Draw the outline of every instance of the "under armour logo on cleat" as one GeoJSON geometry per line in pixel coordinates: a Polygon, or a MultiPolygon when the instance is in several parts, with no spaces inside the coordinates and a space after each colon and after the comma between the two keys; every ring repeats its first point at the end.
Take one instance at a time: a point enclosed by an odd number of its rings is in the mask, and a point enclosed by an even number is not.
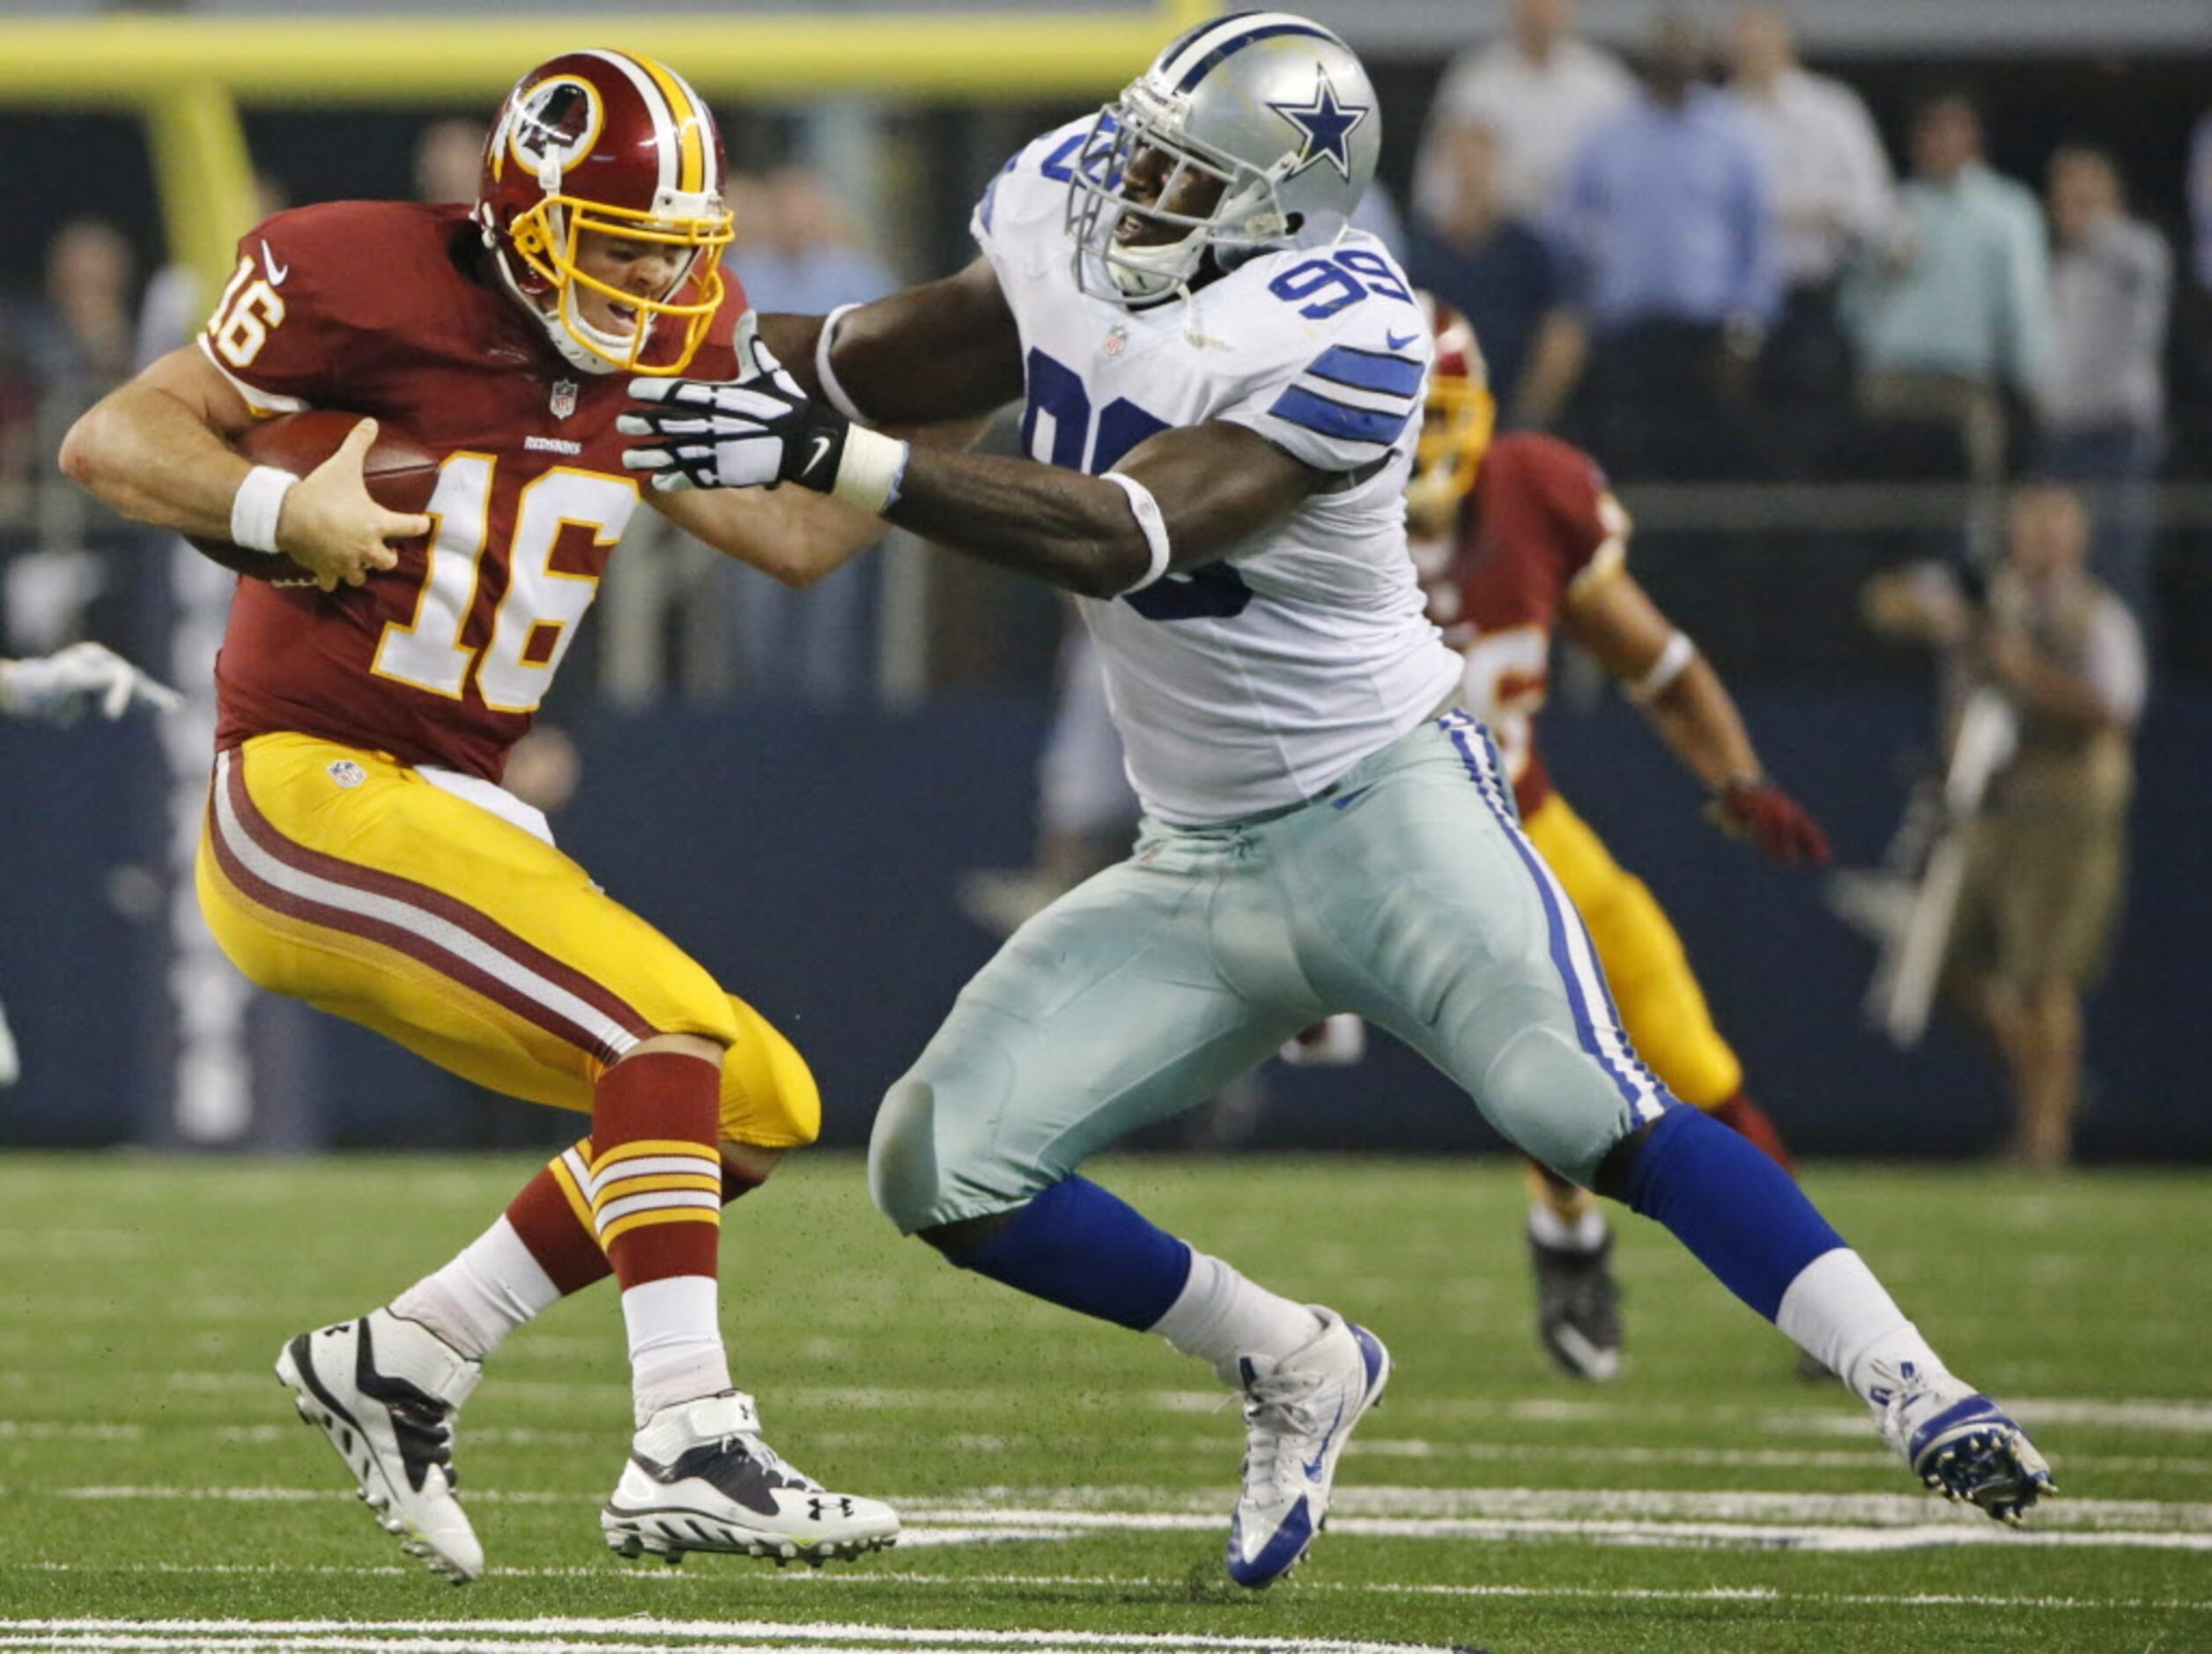
{"type": "Polygon", "coordinates": [[[819,1522],[825,1519],[825,1511],[834,1505],[838,1516],[849,1518],[853,1514],[853,1502],[850,1497],[840,1495],[817,1496],[810,1495],[809,1501],[810,1519],[819,1522]]]}

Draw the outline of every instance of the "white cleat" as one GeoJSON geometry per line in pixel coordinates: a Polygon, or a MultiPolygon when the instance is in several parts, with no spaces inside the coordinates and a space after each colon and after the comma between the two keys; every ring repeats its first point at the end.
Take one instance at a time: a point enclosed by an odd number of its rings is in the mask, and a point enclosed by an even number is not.
{"type": "Polygon", "coordinates": [[[275,1364],[276,1376],[292,1392],[300,1418],[322,1430],[358,1483],[357,1493],[385,1530],[402,1539],[403,1549],[456,1584],[468,1584],[484,1571],[483,1550],[458,1501],[452,1453],[454,1419],[481,1377],[481,1363],[465,1358],[421,1325],[380,1309],[365,1317],[300,1334],[285,1346],[275,1364]]]}
{"type": "Polygon", "coordinates": [[[1388,1352],[1372,1334],[1321,1306],[1312,1306],[1325,1328],[1310,1344],[1277,1362],[1241,1357],[1247,1446],[1243,1466],[1243,1491],[1235,1509],[1227,1549],[1227,1571],[1237,1584],[1257,1589],[1270,1584],[1298,1562],[1326,1521],[1335,1466],[1353,1427],[1380,1397],[1391,1373],[1388,1352]]]}
{"type": "Polygon", "coordinates": [[[900,1529],[891,1507],[872,1499],[832,1493],[788,1464],[761,1439],[753,1398],[734,1391],[660,1409],[635,1433],[632,1456],[600,1519],[609,1548],[625,1556],[656,1555],[673,1565],[692,1550],[763,1556],[782,1565],[795,1559],[815,1566],[894,1545],[900,1529]]]}
{"type": "Polygon", "coordinates": [[[1925,1485],[1953,1502],[1972,1503],[1994,1518],[2016,1525],[2038,1499],[2059,1494],[2048,1465],[2023,1431],[1995,1402],[1948,1373],[1925,1377],[1906,1362],[1869,1399],[1877,1408],[1880,1433],[1925,1485]]]}

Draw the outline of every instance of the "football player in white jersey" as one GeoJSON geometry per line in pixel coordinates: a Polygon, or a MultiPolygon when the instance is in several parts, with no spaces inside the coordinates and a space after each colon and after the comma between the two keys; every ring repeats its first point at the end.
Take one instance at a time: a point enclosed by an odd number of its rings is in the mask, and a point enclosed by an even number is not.
{"type": "Polygon", "coordinates": [[[1286,1300],[1153,1225],[1076,1168],[1131,1127],[1186,1110],[1325,1014],[1358,1011],[1416,1046],[1461,1084],[1500,1133],[1562,1174],[1662,1222],[1726,1284],[1838,1373],[1875,1407],[1882,1431],[1927,1482],[2009,1519],[2051,1489],[2047,1469],[2016,1423],[1946,1369],[1868,1269],[1785,1176],[1738,1134],[1674,1102],[1627,1044],[1578,917],[1520,832],[1487,734],[1452,705],[1460,664],[1426,620],[1405,543],[1402,495],[1420,420],[1432,336],[1402,275],[1376,241],[1345,226],[1378,153],[1376,97],[1358,58],[1326,28],[1289,13],[1239,13],[1182,34],[1099,117],[1046,134],[1008,163],[973,216],[983,257],[953,277],[823,318],[765,317],[739,381],[638,381],[626,461],[663,489],[798,484],[834,493],[960,551],[1041,578],[1082,598],[1146,818],[1135,853],[1038,913],[973,980],[877,1117],[869,1170],[877,1205],[959,1265],[1066,1307],[1159,1335],[1243,1392],[1247,1444],[1227,1554],[1232,1578],[1264,1586],[1299,1561],[1325,1516],[1338,1453],[1390,1373],[1383,1344],[1334,1311],[1286,1300]],[[968,416],[1022,395],[1027,460],[913,449],[867,427],[968,416]]]}

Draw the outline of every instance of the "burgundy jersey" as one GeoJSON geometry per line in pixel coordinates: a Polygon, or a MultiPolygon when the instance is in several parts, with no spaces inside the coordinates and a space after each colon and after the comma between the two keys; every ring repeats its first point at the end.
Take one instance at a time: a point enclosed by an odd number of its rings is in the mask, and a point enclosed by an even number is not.
{"type": "Polygon", "coordinates": [[[1525,819],[1550,794],[1550,784],[1535,737],[1535,722],[1545,701],[1551,636],[1569,596],[1621,566],[1629,520],[1609,490],[1602,471],[1588,455],[1564,442],[1535,433],[1509,433],[1497,438],[1484,455],[1474,490],[1461,504],[1454,541],[1417,550],[1430,601],[1430,617],[1464,658],[1463,704],[1491,729],[1525,819]]]}
{"type": "MultiPolygon", "coordinates": [[[[198,345],[262,415],[322,407],[373,416],[442,457],[430,538],[404,548],[396,568],[331,594],[240,579],[217,668],[219,748],[270,731],[297,731],[497,779],[507,749],[527,729],[591,601],[610,555],[639,502],[638,486],[622,469],[615,418],[626,404],[627,374],[581,373],[566,363],[495,275],[465,207],[349,201],[278,213],[241,240],[239,263],[198,345]]],[[[736,374],[732,335],[747,303],[735,281],[689,373],[710,379],[736,374]]]]}

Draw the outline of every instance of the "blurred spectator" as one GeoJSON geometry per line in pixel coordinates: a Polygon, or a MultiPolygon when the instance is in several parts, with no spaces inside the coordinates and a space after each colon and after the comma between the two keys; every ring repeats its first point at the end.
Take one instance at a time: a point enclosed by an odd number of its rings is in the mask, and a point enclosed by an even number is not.
{"type": "Polygon", "coordinates": [[[2052,272],[2055,350],[2041,400],[2044,425],[2043,469],[2050,476],[2089,486],[2094,528],[2093,566],[2141,620],[2150,614],[2154,510],[2149,484],[2163,454],[2164,408],[2163,363],[2172,284],[2171,253],[2156,229],[2126,213],[2121,183],[2112,159],[2100,150],[2068,145],[2053,154],[2049,171],[2049,210],[2056,249],[2052,272]]]}
{"type": "Polygon", "coordinates": [[[1450,210],[1452,135],[1456,129],[1480,125],[1494,135],[1500,151],[1505,210],[1509,216],[1541,219],[1579,142],[1596,123],[1627,103],[1634,90],[1633,79],[1616,58],[1572,34],[1573,0],[1509,0],[1509,33],[1491,45],[1462,53],[1447,66],[1432,101],[1417,164],[1414,194],[1415,218],[1438,219],[1450,210]]]}
{"type": "Polygon", "coordinates": [[[1549,423],[1579,373],[1582,335],[1571,316],[1561,311],[1565,291],[1559,262],[1550,243],[1528,223],[1507,216],[1499,181],[1498,143],[1487,127],[1467,123],[1446,134],[1444,157],[1450,188],[1444,212],[1415,224],[1409,233],[1406,268],[1416,284],[1436,294],[1468,317],[1509,418],[1524,423],[1549,423]]]}
{"type": "Polygon", "coordinates": [[[480,120],[456,116],[436,119],[425,124],[418,134],[412,152],[411,174],[414,199],[424,203],[473,203],[479,195],[485,154],[484,127],[480,120]]]}
{"type": "Polygon", "coordinates": [[[44,284],[48,313],[30,332],[26,349],[35,371],[48,388],[67,385],[85,399],[68,419],[132,372],[134,254],[122,232],[106,219],[82,216],[64,222],[48,247],[44,284]]]}
{"type": "Polygon", "coordinates": [[[1931,643],[1949,654],[1958,687],[1992,685],[2009,704],[2018,732],[2013,755],[1996,775],[1966,840],[1965,868],[1946,960],[1946,985],[1951,997],[1989,1037],[2009,1071],[2016,1105],[2011,1157],[2041,1170],[2067,1162],[2082,1085],[2082,993],[2098,975],[2123,886],[2126,817],[2133,792],[2132,736],[2147,693],[2147,666],[2141,634],[2124,603],[2086,572],[2088,521],[2078,496],[2057,484],[2035,484],[2015,491],[2007,520],[2008,553],[1979,610],[1953,580],[1927,567],[1880,577],[1868,590],[1866,613],[1879,631],[1931,643]]]}
{"type": "Polygon", "coordinates": [[[1847,395],[1850,365],[1836,309],[1838,276],[1850,259],[1888,228],[1894,209],[1894,183],[1879,135],[1863,101],[1842,81],[1808,73],[1797,63],[1788,20],[1775,5],[1741,6],[1734,17],[1728,99],[1746,122],[1764,160],[1775,203],[1778,263],[1784,291],[1779,315],[1761,354],[1761,400],[1770,417],[1781,417],[1773,434],[1788,471],[1817,469],[1847,395]]]}
{"type": "MultiPolygon", "coordinates": [[[[761,180],[731,180],[736,237],[726,257],[755,310],[823,314],[838,306],[875,299],[897,285],[893,274],[859,237],[852,214],[821,177],[805,167],[787,166],[761,180]]],[[[873,675],[868,601],[875,574],[872,557],[855,559],[802,592],[757,575],[740,573],[731,587],[739,606],[736,621],[747,683],[756,690],[833,705],[865,692],[873,675]]]]}
{"type": "Polygon", "coordinates": [[[1875,474],[1892,476],[1964,474],[1985,483],[2002,476],[2008,436],[2007,398],[2020,409],[2041,385],[2051,357],[2053,328],[2045,233],[2035,198],[2025,188],[1993,172],[1981,159],[1983,136],[1979,113],[1967,97],[1950,92],[1922,105],[1912,126],[1913,178],[1901,190],[1899,214],[1882,250],[1863,261],[1846,287],[1845,317],[1861,353],[1861,410],[1875,427],[1867,460],[1875,474]]]}
{"type": "Polygon", "coordinates": [[[8,571],[11,624],[23,621],[25,611],[54,599],[55,630],[29,625],[20,634],[29,640],[76,635],[80,610],[107,586],[106,573],[84,550],[92,525],[112,521],[84,491],[68,484],[50,463],[63,434],[82,412],[134,371],[136,257],[129,241],[115,225],[103,218],[85,215],[65,221],[46,246],[42,302],[23,318],[18,349],[37,396],[30,504],[33,529],[42,549],[18,558],[8,571]]]}
{"type": "Polygon", "coordinates": [[[1719,92],[1698,84],[1705,43],[1687,17],[1668,12],[1656,23],[1639,96],[1594,129],[1576,153],[1553,215],[1554,237],[1568,265],[1570,284],[1592,340],[1587,395],[1592,446],[1623,476],[1708,476],[1742,471],[1751,440],[1744,401],[1748,368],[1779,303],[1770,184],[1748,126],[1719,92]]]}
{"type": "Polygon", "coordinates": [[[751,206],[751,212],[738,212],[736,240],[727,256],[756,307],[765,312],[823,314],[841,304],[864,302],[889,292],[897,283],[891,272],[860,238],[848,210],[820,177],[808,168],[788,166],[765,178],[739,204],[751,206]]]}

